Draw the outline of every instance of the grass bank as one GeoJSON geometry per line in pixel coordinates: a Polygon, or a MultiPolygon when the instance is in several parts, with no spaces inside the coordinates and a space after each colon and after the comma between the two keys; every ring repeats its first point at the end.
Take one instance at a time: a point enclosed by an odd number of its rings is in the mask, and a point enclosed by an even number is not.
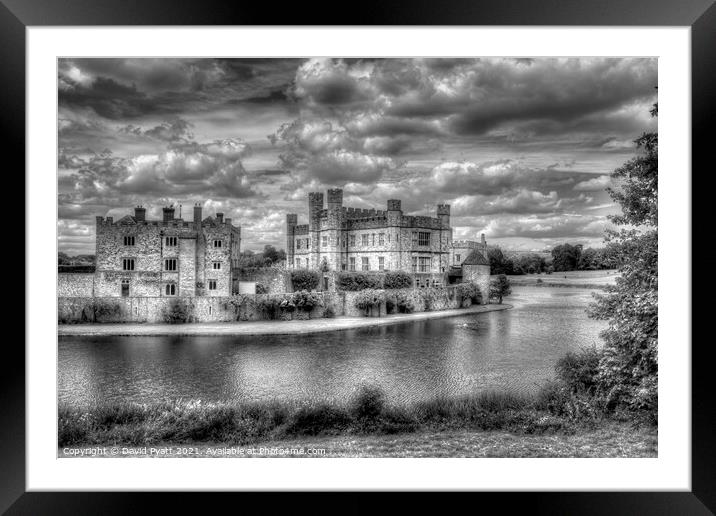
{"type": "Polygon", "coordinates": [[[508,276],[511,285],[516,286],[568,287],[573,287],[593,289],[603,289],[607,286],[615,283],[616,279],[619,275],[617,270],[602,270],[598,271],[578,271],[556,272],[549,274],[536,274],[514,275],[508,276]]]}
{"type": "MultiPolygon", "coordinates": [[[[376,449],[378,454],[404,453],[408,456],[427,456],[431,453],[443,454],[444,442],[454,456],[485,448],[490,439],[502,439],[498,435],[527,436],[556,436],[555,443],[562,442],[559,453],[571,454],[573,436],[597,435],[600,429],[618,425],[624,435],[639,440],[656,431],[647,427],[638,435],[628,423],[554,410],[552,399],[544,395],[530,397],[494,392],[455,398],[441,398],[404,405],[387,404],[382,391],[372,387],[364,387],[358,391],[348,403],[218,403],[182,402],[147,404],[111,403],[82,408],[60,404],[58,446],[139,446],[218,443],[231,446],[243,446],[264,443],[287,443],[308,438],[324,442],[347,456],[364,454],[376,449]],[[477,432],[488,433],[472,443],[477,432]]],[[[519,446],[501,448],[492,446],[494,453],[519,456],[519,446]]],[[[526,452],[537,457],[538,448],[526,452]]]]}

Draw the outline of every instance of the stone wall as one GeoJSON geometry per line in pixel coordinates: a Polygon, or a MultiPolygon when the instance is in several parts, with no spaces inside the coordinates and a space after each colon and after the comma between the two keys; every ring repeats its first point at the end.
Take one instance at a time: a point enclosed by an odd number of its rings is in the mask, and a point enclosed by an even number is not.
{"type": "Polygon", "coordinates": [[[58,276],[58,296],[67,297],[92,297],[94,293],[94,274],[90,273],[60,273],[58,276]]]}
{"type": "Polygon", "coordinates": [[[482,304],[489,304],[490,278],[490,265],[465,265],[463,268],[463,282],[472,282],[476,284],[480,290],[482,298],[482,304]]]}
{"type": "Polygon", "coordinates": [[[241,281],[250,281],[262,285],[267,288],[267,294],[279,294],[293,291],[291,280],[291,271],[281,268],[264,268],[260,269],[241,269],[237,278],[241,281]]]}
{"type": "MultiPolygon", "coordinates": [[[[450,287],[430,288],[392,289],[383,291],[386,298],[391,297],[396,300],[398,296],[402,296],[410,300],[414,307],[413,312],[435,311],[460,308],[461,304],[461,300],[456,294],[456,286],[448,286],[450,287]]],[[[344,315],[354,317],[360,317],[365,315],[364,311],[355,307],[355,300],[361,292],[354,292],[342,291],[337,293],[337,301],[341,306],[340,312],[344,315]]],[[[387,310],[386,303],[382,303],[380,309],[380,315],[387,315],[387,310]]]]}

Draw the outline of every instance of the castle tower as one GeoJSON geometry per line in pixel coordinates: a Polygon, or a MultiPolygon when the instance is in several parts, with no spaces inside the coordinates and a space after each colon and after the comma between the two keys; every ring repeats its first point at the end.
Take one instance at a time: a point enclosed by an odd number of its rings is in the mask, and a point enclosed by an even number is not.
{"type": "Polygon", "coordinates": [[[439,253],[440,271],[444,272],[448,270],[452,244],[452,229],[450,226],[450,205],[446,204],[437,204],[437,215],[440,222],[440,232],[439,253]]]}
{"type": "Polygon", "coordinates": [[[393,270],[398,270],[409,266],[409,256],[404,254],[402,249],[401,234],[401,223],[403,215],[401,201],[397,199],[388,199],[387,204],[386,217],[388,240],[387,244],[395,259],[389,261],[387,267],[393,270]]]}
{"type": "Polygon", "coordinates": [[[343,206],[343,190],[338,188],[327,190],[327,213],[326,226],[321,233],[321,237],[326,236],[328,240],[328,244],[326,248],[321,248],[321,262],[325,259],[331,271],[341,270],[341,266],[344,246],[343,238],[345,238],[342,231],[345,226],[345,216],[343,206]]]}
{"type": "Polygon", "coordinates": [[[286,236],[287,240],[286,247],[286,252],[287,262],[286,264],[288,268],[293,268],[295,264],[294,256],[295,258],[294,242],[295,228],[297,224],[297,214],[287,214],[286,219],[286,236]]]}
{"type": "Polygon", "coordinates": [[[321,219],[320,215],[324,204],[324,194],[321,192],[312,192],[308,194],[309,235],[310,239],[310,267],[315,269],[319,266],[321,258],[321,219]]]}

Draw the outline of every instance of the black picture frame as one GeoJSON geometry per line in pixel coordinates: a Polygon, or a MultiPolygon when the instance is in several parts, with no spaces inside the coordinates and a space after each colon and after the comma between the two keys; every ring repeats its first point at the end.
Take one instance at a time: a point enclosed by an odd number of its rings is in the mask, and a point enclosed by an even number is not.
{"type": "MultiPolygon", "coordinates": [[[[5,148],[15,150],[15,171],[25,170],[25,102],[25,30],[27,26],[102,25],[468,25],[691,26],[692,47],[692,180],[698,179],[699,187],[692,190],[708,196],[711,178],[709,129],[716,99],[716,7],[713,0],[492,0],[488,1],[454,0],[402,2],[381,0],[365,0],[351,10],[296,2],[281,6],[268,2],[237,2],[210,0],[177,2],[168,0],[0,0],[0,61],[3,78],[0,99],[0,118],[5,148]]],[[[712,346],[708,340],[692,339],[692,488],[691,492],[513,493],[479,493],[480,504],[494,500],[504,509],[519,504],[538,514],[712,514],[716,509],[716,454],[714,413],[716,409],[711,393],[712,346]]],[[[155,493],[127,493],[25,492],[25,352],[17,343],[5,342],[5,368],[0,378],[3,396],[1,434],[0,509],[8,514],[123,514],[151,509],[155,493]]],[[[189,499],[188,494],[162,495],[163,512],[195,505],[208,514],[215,499],[189,499]]],[[[708,221],[710,203],[693,201],[693,236],[698,225],[708,221]]],[[[303,495],[298,503],[315,511],[331,507],[316,493],[303,495]]],[[[705,306],[692,299],[694,330],[706,319],[705,306]]],[[[242,503],[264,503],[267,495],[239,493],[242,503]]],[[[355,510],[369,510],[372,502],[340,503],[355,510]]],[[[422,494],[413,495],[413,502],[422,503],[422,494]]],[[[235,494],[218,497],[221,504],[235,494]]],[[[17,188],[25,194],[22,180],[17,188]]]]}

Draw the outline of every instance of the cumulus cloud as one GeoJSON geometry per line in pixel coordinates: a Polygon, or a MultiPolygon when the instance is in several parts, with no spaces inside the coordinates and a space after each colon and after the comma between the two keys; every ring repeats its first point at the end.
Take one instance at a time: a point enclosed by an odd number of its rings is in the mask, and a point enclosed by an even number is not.
{"type": "Polygon", "coordinates": [[[343,186],[347,206],[384,208],[388,198],[402,198],[405,213],[430,213],[438,202],[451,203],[456,236],[471,236],[485,230],[489,238],[521,245],[558,242],[562,239],[597,240],[606,222],[605,216],[616,209],[604,190],[609,184],[609,173],[634,154],[633,138],[657,126],[648,109],[656,99],[657,67],[656,59],[569,58],[501,59],[497,58],[361,59],[59,59],[58,63],[59,138],[58,177],[61,246],[82,247],[90,243],[94,215],[126,214],[137,201],[149,206],[151,216],[161,216],[160,207],[167,202],[203,201],[207,212],[222,211],[243,226],[244,246],[257,249],[266,243],[282,246],[284,217],[287,212],[305,213],[306,193],[343,186]]]}

